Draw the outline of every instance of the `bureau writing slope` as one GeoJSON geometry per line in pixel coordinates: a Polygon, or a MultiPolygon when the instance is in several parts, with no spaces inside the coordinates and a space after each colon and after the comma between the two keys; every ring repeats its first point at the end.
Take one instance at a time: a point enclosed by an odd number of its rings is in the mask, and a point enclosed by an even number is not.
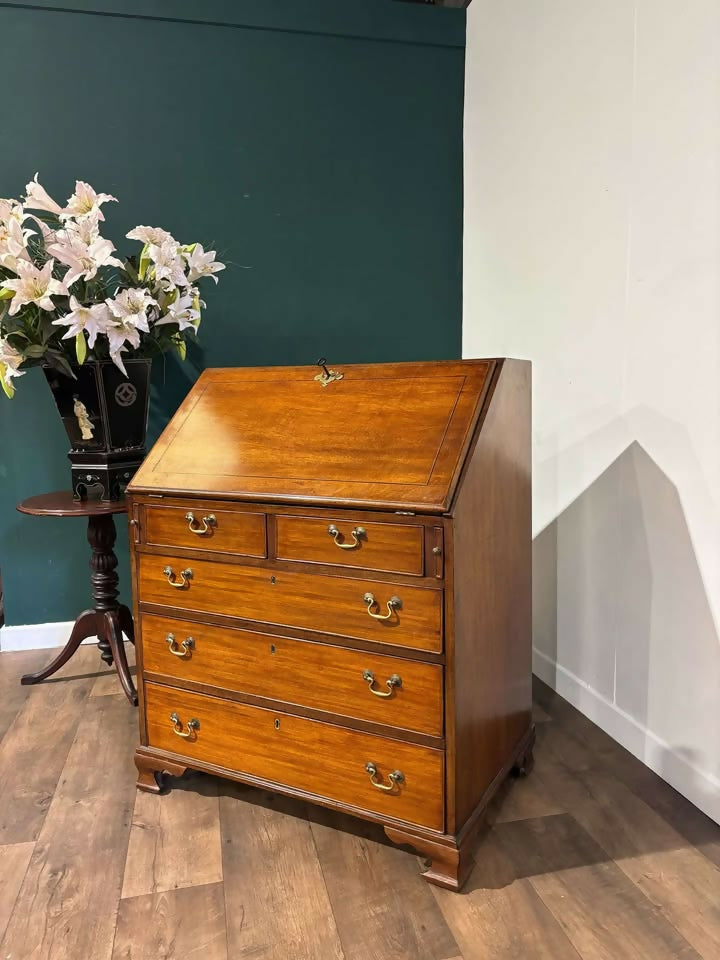
{"type": "Polygon", "coordinates": [[[135,603],[141,743],[136,752],[140,788],[157,793],[162,772],[179,775],[188,767],[296,796],[381,823],[392,841],[411,845],[430,860],[426,879],[457,890],[467,872],[473,838],[487,803],[509,772],[527,769],[532,759],[531,664],[530,364],[522,361],[496,359],[453,362],[207,370],[200,378],[132,481],[128,489],[135,603]]]}

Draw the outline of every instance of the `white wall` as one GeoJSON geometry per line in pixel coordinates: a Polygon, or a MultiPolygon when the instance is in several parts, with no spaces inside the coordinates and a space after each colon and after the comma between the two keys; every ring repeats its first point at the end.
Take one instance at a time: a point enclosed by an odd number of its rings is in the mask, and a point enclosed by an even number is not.
{"type": "Polygon", "coordinates": [[[464,356],[512,355],[534,360],[535,670],[720,823],[720,4],[713,0],[475,0],[469,7],[466,94],[464,356]]]}

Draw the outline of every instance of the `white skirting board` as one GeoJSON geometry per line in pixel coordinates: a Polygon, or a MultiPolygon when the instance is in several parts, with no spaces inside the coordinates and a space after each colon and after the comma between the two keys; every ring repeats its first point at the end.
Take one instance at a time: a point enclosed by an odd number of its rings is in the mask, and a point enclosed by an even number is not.
{"type": "MultiPolygon", "coordinates": [[[[62,647],[67,641],[73,626],[73,621],[31,625],[7,626],[0,628],[0,652],[7,652],[62,647]]],[[[83,643],[98,643],[95,637],[83,641],[83,643]]]]}
{"type": "Polygon", "coordinates": [[[534,647],[533,652],[533,672],[543,681],[685,797],[714,821],[720,824],[720,780],[711,773],[697,768],[670,745],[568,670],[534,647]]]}

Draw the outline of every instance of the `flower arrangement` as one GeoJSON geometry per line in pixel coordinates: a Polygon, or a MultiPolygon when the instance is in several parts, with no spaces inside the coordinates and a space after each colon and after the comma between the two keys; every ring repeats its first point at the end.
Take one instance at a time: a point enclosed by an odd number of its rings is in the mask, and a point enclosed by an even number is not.
{"type": "Polygon", "coordinates": [[[197,284],[204,276],[215,280],[225,265],[215,260],[215,251],[205,251],[200,243],[182,245],[165,229],[138,225],[125,236],[142,244],[139,254],[119,260],[114,244],[100,234],[100,225],[105,219],[101,207],[117,198],[105,193],[97,193],[89,183],[78,181],[64,208],[55,201],[38,181],[38,175],[27,185],[24,200],[0,199],[0,383],[7,397],[15,395],[13,381],[33,365],[46,364],[74,378],[73,367],[88,360],[112,360],[125,375],[124,357],[149,357],[174,349],[184,360],[187,335],[194,335],[200,323],[203,303],[197,284]]]}

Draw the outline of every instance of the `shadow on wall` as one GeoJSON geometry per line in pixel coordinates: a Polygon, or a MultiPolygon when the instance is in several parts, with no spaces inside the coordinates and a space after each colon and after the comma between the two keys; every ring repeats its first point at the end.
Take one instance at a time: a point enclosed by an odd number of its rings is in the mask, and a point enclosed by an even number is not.
{"type": "Polygon", "coordinates": [[[720,705],[720,642],[677,489],[640,444],[634,441],[571,505],[534,539],[534,638],[536,673],[585,710],[588,704],[596,721],[690,799],[706,798],[710,808],[720,811],[719,769],[720,743],[717,720],[720,705]]]}

